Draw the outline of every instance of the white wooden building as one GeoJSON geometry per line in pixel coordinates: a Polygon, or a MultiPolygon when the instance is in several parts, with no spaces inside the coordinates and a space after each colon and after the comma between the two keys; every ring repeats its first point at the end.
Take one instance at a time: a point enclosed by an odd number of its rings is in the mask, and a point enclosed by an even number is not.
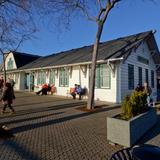
{"type": "MultiPolygon", "coordinates": [[[[156,84],[157,84],[155,55],[159,58],[159,53],[157,45],[152,31],[151,31],[141,33],[121,38],[116,39],[111,41],[101,43],[99,49],[99,53],[97,58],[96,79],[95,98],[96,100],[112,102],[118,103],[121,102],[124,96],[132,92],[135,88],[137,84],[143,84],[146,80],[152,88],[152,94],[154,99],[156,99],[156,95],[157,89],[156,84]]],[[[66,96],[69,89],[75,85],[73,84],[79,84],[83,87],[89,88],[90,71],[92,50],[93,46],[88,46],[80,48],[71,50],[43,57],[33,56],[29,62],[22,65],[17,66],[19,59],[14,58],[21,53],[14,52],[10,52],[6,58],[6,63],[7,75],[13,77],[16,83],[15,90],[21,90],[36,91],[41,84],[47,83],[51,84],[55,84],[57,91],[55,94],[63,96],[66,96]]],[[[25,59],[26,54],[22,54],[25,59]]],[[[20,61],[23,62],[23,57],[20,61]]]]}

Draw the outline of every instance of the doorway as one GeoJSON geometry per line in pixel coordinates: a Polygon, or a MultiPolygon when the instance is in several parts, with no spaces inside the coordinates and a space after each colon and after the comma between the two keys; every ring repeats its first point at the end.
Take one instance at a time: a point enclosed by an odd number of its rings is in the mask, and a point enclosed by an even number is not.
{"type": "Polygon", "coordinates": [[[34,89],[34,75],[29,73],[26,73],[25,76],[25,81],[24,86],[25,84],[25,90],[33,91],[34,89]]]}

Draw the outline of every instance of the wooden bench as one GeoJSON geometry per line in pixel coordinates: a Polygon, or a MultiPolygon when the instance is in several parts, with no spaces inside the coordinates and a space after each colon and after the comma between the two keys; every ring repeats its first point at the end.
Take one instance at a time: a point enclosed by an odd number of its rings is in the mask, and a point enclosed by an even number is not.
{"type": "Polygon", "coordinates": [[[50,93],[52,95],[57,92],[57,88],[53,85],[54,86],[51,86],[50,90],[47,92],[50,93]]]}

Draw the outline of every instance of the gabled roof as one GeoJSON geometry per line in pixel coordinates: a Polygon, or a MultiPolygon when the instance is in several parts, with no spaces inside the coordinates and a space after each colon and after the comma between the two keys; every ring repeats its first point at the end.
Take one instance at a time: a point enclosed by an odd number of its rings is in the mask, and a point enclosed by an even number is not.
{"type": "Polygon", "coordinates": [[[37,55],[27,54],[29,53],[24,53],[13,51],[11,51],[13,54],[15,60],[16,66],[17,64],[17,69],[31,62],[36,60],[37,59],[41,57],[37,55]]]}
{"type": "MultiPolygon", "coordinates": [[[[78,63],[91,62],[92,55],[93,45],[89,45],[91,46],[87,46],[76,49],[74,49],[67,51],[54,54],[48,56],[42,57],[20,68],[20,69],[24,69],[39,68],[46,67],[63,65],[74,64],[78,63]]],[[[99,48],[99,52],[97,57],[97,61],[100,60],[106,60],[110,58],[119,58],[125,56],[125,55],[129,50],[133,48],[141,42],[150,38],[150,37],[154,37],[152,31],[147,31],[149,32],[145,32],[117,39],[101,43],[100,42],[99,48]]]]}

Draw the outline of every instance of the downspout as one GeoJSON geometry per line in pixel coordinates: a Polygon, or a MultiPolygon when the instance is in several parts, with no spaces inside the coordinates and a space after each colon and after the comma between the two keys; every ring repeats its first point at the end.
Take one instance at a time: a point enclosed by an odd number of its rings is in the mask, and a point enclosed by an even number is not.
{"type": "Polygon", "coordinates": [[[81,87],[81,68],[79,64],[79,84],[81,87]]]}
{"type": "Polygon", "coordinates": [[[122,67],[121,63],[122,65],[121,61],[118,65],[116,71],[117,69],[117,77],[116,84],[117,82],[116,86],[117,84],[116,91],[116,103],[121,103],[122,99],[122,95],[121,88],[122,90],[121,85],[122,85],[121,80],[121,65],[122,67]]]}

